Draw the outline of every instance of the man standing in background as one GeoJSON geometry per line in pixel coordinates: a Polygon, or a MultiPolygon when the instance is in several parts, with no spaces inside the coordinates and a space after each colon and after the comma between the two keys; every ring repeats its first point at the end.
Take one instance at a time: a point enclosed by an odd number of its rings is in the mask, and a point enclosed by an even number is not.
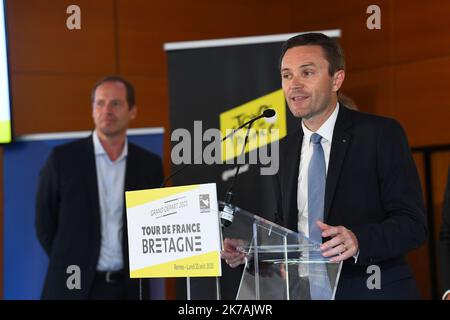
{"type": "Polygon", "coordinates": [[[49,257],[49,264],[42,294],[42,299],[138,299],[148,292],[148,288],[140,291],[138,280],[129,278],[127,233],[125,213],[124,191],[159,187],[164,179],[161,158],[127,141],[126,133],[130,120],[135,119],[137,110],[133,86],[123,78],[111,75],[99,81],[92,90],[92,116],[96,127],[91,136],[54,148],[42,170],[40,176],[36,201],[36,230],[40,242],[49,257]],[[67,271],[70,266],[79,267],[81,279],[79,288],[71,288],[67,281],[71,273],[67,271]]]}

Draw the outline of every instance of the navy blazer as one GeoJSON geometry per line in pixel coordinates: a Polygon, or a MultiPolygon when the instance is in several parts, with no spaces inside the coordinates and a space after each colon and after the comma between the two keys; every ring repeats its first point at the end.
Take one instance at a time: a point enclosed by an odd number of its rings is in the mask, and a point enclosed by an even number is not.
{"type": "MultiPolygon", "coordinates": [[[[92,136],[69,143],[55,147],[40,173],[36,202],[36,228],[38,239],[49,257],[49,264],[42,294],[42,299],[84,299],[88,298],[95,274],[100,253],[101,237],[100,212],[95,159],[92,136]],[[81,273],[81,289],[69,290],[66,285],[67,278],[71,275],[65,272],[70,265],[76,265],[80,267],[81,273]]],[[[129,142],[126,166],[125,191],[153,188],[160,187],[163,179],[163,172],[161,160],[158,156],[143,149],[129,142]]],[[[123,225],[123,237],[124,267],[126,272],[127,290],[127,298],[134,299],[139,299],[139,289],[137,280],[128,278],[128,256],[127,229],[124,204],[123,225]]]]}
{"type": "MultiPolygon", "coordinates": [[[[404,258],[405,253],[423,244],[427,235],[426,219],[422,192],[417,172],[405,134],[399,123],[394,120],[351,110],[341,105],[334,130],[326,182],[324,213],[324,222],[333,226],[341,225],[351,230],[357,237],[360,251],[357,264],[352,258],[344,262],[335,299],[411,299],[420,298],[412,273],[404,258]],[[381,289],[368,290],[366,282],[371,273],[367,274],[367,267],[374,264],[381,268],[381,289]]],[[[298,211],[297,206],[297,190],[300,155],[303,137],[303,129],[297,131],[280,142],[280,170],[274,177],[274,186],[277,203],[276,222],[292,230],[297,230],[298,211]]]]}

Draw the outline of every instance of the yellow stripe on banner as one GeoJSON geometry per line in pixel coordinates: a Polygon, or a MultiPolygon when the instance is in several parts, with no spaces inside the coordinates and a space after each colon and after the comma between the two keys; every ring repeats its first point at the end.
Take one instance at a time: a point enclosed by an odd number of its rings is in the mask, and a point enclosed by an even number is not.
{"type": "MultiPolygon", "coordinates": [[[[237,128],[245,122],[261,114],[268,108],[276,110],[276,116],[269,119],[261,119],[255,122],[250,130],[245,150],[246,153],[272,143],[281,139],[287,135],[286,108],[285,98],[282,89],[279,89],[241,105],[226,111],[220,114],[220,129],[223,137],[227,136],[231,131],[237,128]]],[[[222,143],[222,159],[224,162],[237,157],[241,154],[247,131],[248,130],[244,129],[237,132],[229,139],[222,143]]]]}
{"type": "Polygon", "coordinates": [[[129,191],[125,193],[126,197],[126,208],[128,209],[156,200],[171,196],[191,190],[198,188],[198,185],[189,185],[187,186],[174,187],[164,188],[152,189],[133,191],[129,191]]]}
{"type": "Polygon", "coordinates": [[[213,252],[176,260],[161,264],[131,271],[129,276],[132,278],[149,278],[172,277],[210,277],[221,276],[220,261],[220,252],[214,250],[213,252]]]}
{"type": "Polygon", "coordinates": [[[3,143],[7,143],[11,142],[11,137],[12,139],[11,132],[11,121],[9,120],[5,120],[7,121],[0,121],[0,142],[3,143]]]}

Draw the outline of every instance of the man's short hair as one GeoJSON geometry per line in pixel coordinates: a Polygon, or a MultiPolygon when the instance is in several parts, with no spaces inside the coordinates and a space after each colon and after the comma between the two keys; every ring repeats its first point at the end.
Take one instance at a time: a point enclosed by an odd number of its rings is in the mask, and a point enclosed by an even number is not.
{"type": "Polygon", "coordinates": [[[126,99],[130,109],[135,106],[135,91],[133,86],[130,82],[119,76],[115,75],[111,75],[103,78],[98,81],[94,86],[91,93],[91,100],[92,104],[94,103],[95,99],[95,92],[98,87],[103,84],[109,82],[119,82],[123,84],[125,86],[126,90],[126,99]]]}
{"type": "Polygon", "coordinates": [[[338,42],[334,39],[327,36],[321,33],[308,33],[304,34],[301,34],[293,37],[284,42],[282,46],[280,59],[279,60],[279,67],[281,71],[281,66],[282,60],[287,50],[294,47],[303,46],[320,46],[323,50],[325,58],[329,62],[329,67],[328,71],[330,76],[333,76],[336,71],[341,70],[345,70],[345,59],[343,51],[341,47],[338,42]]]}

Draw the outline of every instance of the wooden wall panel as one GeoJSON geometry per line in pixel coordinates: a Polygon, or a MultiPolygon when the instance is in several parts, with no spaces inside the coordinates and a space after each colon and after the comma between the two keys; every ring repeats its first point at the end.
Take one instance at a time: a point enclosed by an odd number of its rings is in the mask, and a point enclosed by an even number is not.
{"type": "Polygon", "coordinates": [[[392,113],[392,100],[393,96],[392,87],[392,68],[388,67],[381,68],[357,71],[348,71],[341,92],[354,100],[360,110],[366,112],[386,116],[390,116],[392,113]]]}
{"type": "Polygon", "coordinates": [[[436,229],[435,236],[437,241],[439,237],[439,232],[442,221],[442,211],[447,180],[448,171],[450,167],[450,150],[447,152],[443,152],[435,153],[432,158],[432,172],[433,180],[434,200],[433,198],[435,214],[436,229]]]}
{"type": "Polygon", "coordinates": [[[134,85],[136,93],[136,102],[138,109],[137,118],[131,123],[132,127],[159,127],[163,126],[168,127],[168,97],[167,82],[165,78],[146,77],[129,75],[125,74],[124,77],[130,81],[134,85]]]}
{"type": "MultiPolygon", "coordinates": [[[[432,177],[433,199],[433,208],[434,213],[433,217],[434,221],[433,225],[434,229],[433,235],[436,247],[436,251],[439,238],[439,234],[442,221],[442,214],[443,200],[445,191],[447,175],[450,164],[450,151],[446,152],[437,152],[432,155],[432,177]]],[[[419,289],[425,298],[430,299],[432,295],[431,291],[430,278],[431,273],[429,256],[430,252],[429,242],[427,240],[427,243],[418,249],[408,254],[408,259],[413,269],[414,274],[418,282],[419,289]]],[[[424,192],[429,191],[425,189],[425,181],[424,158],[422,154],[416,151],[413,155],[418,169],[419,176],[424,192]]],[[[439,280],[440,278],[440,274],[444,271],[439,269],[439,260],[437,255],[436,263],[439,280]]],[[[440,279],[438,285],[440,291],[440,279]]],[[[435,252],[438,254],[439,250],[435,252]]]]}
{"type": "Polygon", "coordinates": [[[67,13],[65,9],[75,1],[68,0],[10,0],[6,1],[7,9],[7,16],[10,45],[11,72],[40,73],[65,73],[80,74],[111,73],[115,71],[116,54],[115,49],[114,18],[112,0],[79,0],[75,2],[81,8],[81,30],[68,30],[66,26],[67,13]]]}
{"type": "Polygon", "coordinates": [[[140,1],[118,0],[118,11],[120,58],[120,70],[126,74],[141,75],[150,75],[162,78],[166,73],[165,53],[163,49],[163,43],[170,42],[212,39],[245,36],[263,35],[290,32],[290,15],[289,8],[290,0],[248,0],[214,1],[204,0],[192,1],[176,0],[168,1],[164,0],[140,1]]]}
{"type": "Polygon", "coordinates": [[[374,1],[366,0],[350,0],[343,2],[339,2],[331,0],[323,1],[293,1],[292,15],[293,31],[308,31],[330,29],[334,29],[338,28],[342,30],[342,36],[340,42],[344,50],[346,56],[347,70],[349,71],[379,67],[390,65],[392,58],[391,48],[392,26],[392,0],[375,1],[381,10],[381,30],[369,30],[366,25],[366,21],[369,16],[366,12],[368,6],[374,4],[374,1]]]}
{"type": "Polygon", "coordinates": [[[394,62],[395,64],[432,59],[450,55],[450,19],[448,18],[450,14],[450,1],[429,0],[425,2],[417,1],[392,1],[393,11],[394,17],[392,29],[393,33],[393,39],[392,46],[394,62]]]}
{"type": "Polygon", "coordinates": [[[448,98],[448,88],[450,85],[450,56],[438,59],[428,60],[408,64],[396,65],[394,68],[394,85],[393,89],[394,95],[393,101],[394,105],[393,112],[393,116],[401,121],[405,128],[411,145],[416,146],[450,143],[450,131],[448,127],[450,116],[450,101],[448,98]]]}
{"type": "Polygon", "coordinates": [[[168,98],[168,86],[166,78],[156,77],[151,77],[127,75],[123,75],[134,85],[136,93],[137,117],[131,122],[130,127],[134,128],[151,127],[165,127],[164,140],[164,152],[163,156],[165,173],[166,176],[170,175],[170,129],[169,121],[168,98]]]}
{"type": "Polygon", "coordinates": [[[16,135],[35,133],[71,131],[80,130],[89,130],[93,128],[93,124],[90,99],[90,93],[92,87],[100,76],[52,75],[22,74],[12,74],[12,98],[14,106],[14,122],[16,135]]]}
{"type": "Polygon", "coordinates": [[[407,260],[412,269],[415,280],[416,278],[417,285],[423,299],[431,299],[432,296],[431,291],[430,281],[429,252],[429,248],[428,244],[425,244],[418,248],[419,249],[414,250],[407,254],[407,260]]]}
{"type": "MultiPolygon", "coordinates": [[[[445,191],[447,180],[448,171],[450,167],[450,151],[447,152],[440,152],[433,155],[432,160],[432,166],[433,188],[434,194],[433,194],[434,218],[435,222],[434,227],[435,229],[434,236],[437,244],[439,242],[439,238],[440,230],[442,222],[442,213],[445,191]]],[[[438,274],[440,279],[442,272],[448,272],[448,270],[441,270],[440,268],[439,259],[437,262],[438,270],[438,274]]]]}
{"type": "MultiPolygon", "coordinates": [[[[430,282],[430,248],[428,240],[426,243],[419,248],[407,254],[407,259],[411,267],[412,267],[413,273],[420,291],[424,299],[431,299],[432,295],[430,282]]],[[[423,191],[425,186],[425,181],[424,158],[421,153],[414,153],[413,157],[416,164],[423,191]]],[[[424,203],[425,201],[425,194],[424,196],[424,203]]]]}

